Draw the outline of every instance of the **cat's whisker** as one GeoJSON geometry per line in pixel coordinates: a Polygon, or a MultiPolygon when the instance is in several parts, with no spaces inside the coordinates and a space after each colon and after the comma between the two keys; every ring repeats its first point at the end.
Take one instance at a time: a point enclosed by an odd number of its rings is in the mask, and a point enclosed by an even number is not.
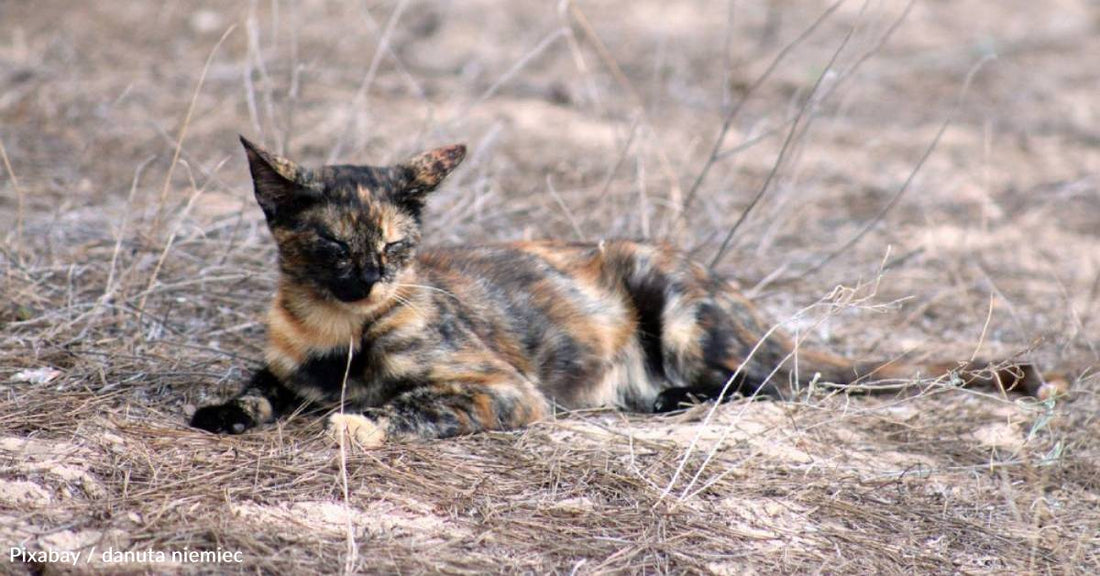
{"type": "Polygon", "coordinates": [[[422,308],[412,303],[412,301],[395,293],[390,297],[402,305],[406,306],[412,310],[422,319],[427,319],[428,315],[422,308]]]}
{"type": "Polygon", "coordinates": [[[436,287],[427,285],[415,284],[398,283],[393,285],[400,287],[420,288],[441,293],[455,299],[456,300],[460,300],[459,297],[452,292],[436,287]]]}

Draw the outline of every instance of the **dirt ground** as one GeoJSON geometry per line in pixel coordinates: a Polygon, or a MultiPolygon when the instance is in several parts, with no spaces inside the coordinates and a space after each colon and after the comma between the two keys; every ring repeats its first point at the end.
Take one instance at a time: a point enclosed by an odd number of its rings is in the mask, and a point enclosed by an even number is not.
{"type": "Polygon", "coordinates": [[[0,0],[0,475],[0,573],[345,573],[1090,574],[1100,573],[1100,380],[1087,370],[1100,361],[1100,4],[1086,0],[900,1],[534,1],[198,2],[0,0]],[[756,195],[763,191],[716,264],[805,342],[860,358],[1018,356],[1079,378],[1070,397],[1044,402],[924,380],[899,396],[865,398],[811,390],[791,403],[737,401],[668,418],[603,412],[564,415],[526,430],[349,453],[345,462],[314,421],[302,418],[230,439],[193,431],[184,424],[191,409],[231,394],[262,357],[264,309],[275,278],[273,245],[251,193],[238,132],[309,164],[389,162],[430,146],[466,141],[471,154],[430,206],[427,235],[439,244],[531,238],[668,238],[708,263],[756,195]],[[82,552],[77,566],[12,560],[9,549],[82,552]],[[220,562],[155,557],[185,550],[240,552],[220,562]],[[109,555],[151,550],[124,563],[109,555]]]}

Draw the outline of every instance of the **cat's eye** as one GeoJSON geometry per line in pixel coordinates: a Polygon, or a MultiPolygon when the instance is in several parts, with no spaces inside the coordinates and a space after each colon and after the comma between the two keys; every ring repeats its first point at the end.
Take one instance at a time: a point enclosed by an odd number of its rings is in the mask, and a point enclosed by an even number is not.
{"type": "Polygon", "coordinates": [[[317,236],[324,242],[331,247],[345,254],[349,252],[349,248],[347,244],[323,232],[318,231],[317,236]]]}
{"type": "Polygon", "coordinates": [[[406,249],[410,246],[408,240],[401,240],[393,242],[386,244],[385,249],[386,253],[391,253],[397,251],[406,249]]]}

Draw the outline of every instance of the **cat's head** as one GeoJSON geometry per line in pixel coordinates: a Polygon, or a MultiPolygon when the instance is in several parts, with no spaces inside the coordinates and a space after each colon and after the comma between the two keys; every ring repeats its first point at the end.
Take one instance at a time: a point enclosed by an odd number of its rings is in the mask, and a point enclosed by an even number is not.
{"type": "Polygon", "coordinates": [[[421,214],[426,198],[464,158],[465,146],[455,145],[431,150],[402,163],[384,167],[340,165],[311,170],[264,150],[242,137],[254,184],[255,194],[278,246],[280,270],[284,279],[320,297],[346,303],[371,303],[386,300],[393,294],[401,273],[409,267],[421,238],[421,214]]]}

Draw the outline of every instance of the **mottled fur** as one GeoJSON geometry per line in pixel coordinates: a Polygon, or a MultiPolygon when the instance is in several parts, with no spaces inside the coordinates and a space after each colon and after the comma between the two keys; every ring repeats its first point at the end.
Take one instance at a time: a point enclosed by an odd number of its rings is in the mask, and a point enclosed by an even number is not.
{"type": "MultiPolygon", "coordinates": [[[[233,400],[197,410],[191,425],[210,431],[236,433],[272,420],[304,404],[332,407],[344,396],[344,412],[330,415],[329,429],[367,446],[399,438],[435,438],[520,427],[548,416],[555,405],[569,409],[605,406],[644,412],[675,410],[685,400],[713,398],[733,376],[730,392],[784,396],[795,383],[792,340],[772,326],[737,289],[668,246],[624,241],[577,244],[550,241],[446,248],[421,247],[421,217],[426,197],[464,158],[463,146],[444,147],[391,167],[329,166],[313,171],[266,152],[244,140],[257,196],[279,249],[280,280],[268,317],[266,365],[233,400]]],[[[798,351],[799,378],[846,384],[865,377],[907,379],[919,371],[911,366],[858,365],[830,354],[798,351]]],[[[924,375],[953,369],[964,381],[1038,393],[1043,380],[1030,365],[1014,365],[992,371],[956,365],[924,369],[924,375]]]]}

